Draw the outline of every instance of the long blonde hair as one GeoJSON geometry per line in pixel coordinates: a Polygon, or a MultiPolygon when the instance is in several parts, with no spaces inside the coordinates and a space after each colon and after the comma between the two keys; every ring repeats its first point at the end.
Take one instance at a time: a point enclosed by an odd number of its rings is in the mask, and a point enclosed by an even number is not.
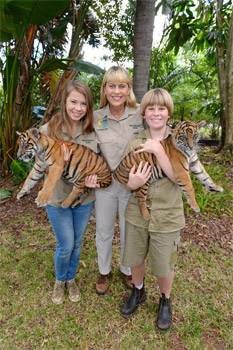
{"type": "Polygon", "coordinates": [[[49,136],[58,139],[61,137],[61,133],[63,129],[63,127],[71,134],[70,118],[69,117],[66,110],[66,102],[68,97],[70,93],[74,90],[78,92],[84,96],[86,100],[87,110],[87,114],[81,119],[82,133],[89,133],[94,130],[93,123],[93,98],[90,90],[88,86],[77,80],[68,81],[62,94],[61,103],[61,107],[60,111],[53,116],[49,122],[48,131],[49,136]]]}
{"type": "Polygon", "coordinates": [[[101,108],[105,107],[108,103],[104,90],[106,83],[111,82],[116,82],[125,83],[129,85],[130,91],[129,95],[127,98],[126,104],[127,106],[135,108],[136,106],[136,98],[132,89],[132,80],[128,73],[123,67],[117,66],[113,66],[107,70],[104,75],[102,82],[100,96],[100,108],[101,108]]]}

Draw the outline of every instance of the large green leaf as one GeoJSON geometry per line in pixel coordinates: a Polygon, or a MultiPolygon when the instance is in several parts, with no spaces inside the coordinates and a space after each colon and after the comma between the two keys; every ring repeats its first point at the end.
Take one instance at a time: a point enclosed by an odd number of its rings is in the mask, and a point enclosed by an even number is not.
{"type": "Polygon", "coordinates": [[[97,74],[95,75],[102,74],[105,72],[102,68],[89,62],[85,61],[78,59],[80,60],[75,61],[72,67],[72,69],[74,69],[79,72],[83,72],[91,74],[97,74]]]}
{"type": "Polygon", "coordinates": [[[63,13],[69,5],[70,0],[61,0],[57,1],[51,0],[42,1],[36,0],[6,0],[2,1],[0,0],[0,40],[3,41],[9,40],[8,37],[11,38],[9,33],[12,33],[15,38],[19,38],[23,33],[26,28],[31,24],[44,24],[53,18],[63,13]]]}
{"type": "Polygon", "coordinates": [[[42,63],[37,71],[38,73],[45,72],[53,71],[57,69],[67,70],[68,68],[67,64],[64,62],[67,61],[67,60],[55,58],[53,57],[48,59],[42,63]]]}

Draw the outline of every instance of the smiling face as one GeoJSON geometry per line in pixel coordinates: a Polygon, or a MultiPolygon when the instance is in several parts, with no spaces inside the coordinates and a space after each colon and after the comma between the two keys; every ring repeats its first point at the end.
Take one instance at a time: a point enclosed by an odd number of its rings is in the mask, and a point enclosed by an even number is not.
{"type": "Polygon", "coordinates": [[[75,90],[72,90],[69,94],[66,100],[66,111],[69,117],[71,122],[75,123],[79,123],[80,120],[86,115],[87,111],[87,105],[85,96],[79,92],[75,90]]]}
{"type": "Polygon", "coordinates": [[[107,82],[104,88],[104,92],[110,107],[123,107],[125,104],[130,93],[130,88],[128,84],[124,82],[107,82]]]}
{"type": "Polygon", "coordinates": [[[169,112],[167,107],[163,105],[159,105],[155,104],[150,106],[150,105],[145,108],[144,117],[145,120],[150,129],[159,130],[166,128],[166,125],[169,118],[169,112]]]}

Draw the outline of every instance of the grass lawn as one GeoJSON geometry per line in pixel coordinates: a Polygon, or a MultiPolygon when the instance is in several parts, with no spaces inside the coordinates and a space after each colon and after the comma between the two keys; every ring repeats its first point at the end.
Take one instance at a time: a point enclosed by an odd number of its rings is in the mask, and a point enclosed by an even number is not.
{"type": "MultiPolygon", "coordinates": [[[[113,274],[110,294],[106,296],[98,296],[94,289],[97,273],[94,221],[90,223],[85,238],[77,280],[82,294],[80,302],[72,303],[66,298],[64,304],[57,306],[52,304],[51,297],[54,281],[53,264],[54,238],[42,209],[37,209],[29,196],[16,203],[15,197],[0,205],[0,261],[1,265],[0,284],[0,350],[30,350],[34,349],[61,350],[106,350],[110,349],[131,350],[218,350],[233,349],[233,267],[232,250],[233,228],[232,205],[232,165],[225,174],[221,171],[213,174],[225,189],[224,194],[208,195],[208,201],[202,202],[203,210],[200,215],[194,215],[186,208],[187,225],[183,233],[183,243],[180,249],[176,277],[172,291],[173,309],[173,325],[170,331],[164,333],[155,328],[156,309],[159,297],[158,288],[147,266],[146,284],[147,300],[129,320],[122,318],[119,312],[119,307],[128,292],[123,285],[118,268],[119,262],[119,247],[118,234],[115,238],[113,249],[113,274]]],[[[198,193],[199,202],[206,195],[198,193]]]]}

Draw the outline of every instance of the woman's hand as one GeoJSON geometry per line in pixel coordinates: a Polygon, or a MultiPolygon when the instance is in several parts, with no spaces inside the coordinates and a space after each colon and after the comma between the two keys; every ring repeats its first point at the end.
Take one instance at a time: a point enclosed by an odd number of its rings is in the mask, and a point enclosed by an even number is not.
{"type": "Polygon", "coordinates": [[[86,177],[85,180],[85,186],[89,188],[99,188],[100,186],[97,182],[97,175],[90,175],[86,177]]]}
{"type": "Polygon", "coordinates": [[[128,188],[132,190],[135,190],[140,187],[144,185],[149,179],[151,175],[151,167],[146,161],[145,165],[143,161],[141,161],[136,171],[136,165],[134,165],[131,169],[129,175],[129,179],[127,185],[128,188]]]}
{"type": "Polygon", "coordinates": [[[68,162],[72,153],[72,150],[69,150],[66,144],[64,142],[61,147],[62,147],[63,157],[64,155],[64,161],[67,162],[68,162]]]}
{"type": "Polygon", "coordinates": [[[134,152],[136,153],[140,153],[144,151],[150,153],[152,153],[156,155],[160,153],[161,151],[164,152],[164,149],[160,141],[160,140],[151,139],[147,139],[145,143],[140,145],[141,148],[138,150],[134,152]]]}

